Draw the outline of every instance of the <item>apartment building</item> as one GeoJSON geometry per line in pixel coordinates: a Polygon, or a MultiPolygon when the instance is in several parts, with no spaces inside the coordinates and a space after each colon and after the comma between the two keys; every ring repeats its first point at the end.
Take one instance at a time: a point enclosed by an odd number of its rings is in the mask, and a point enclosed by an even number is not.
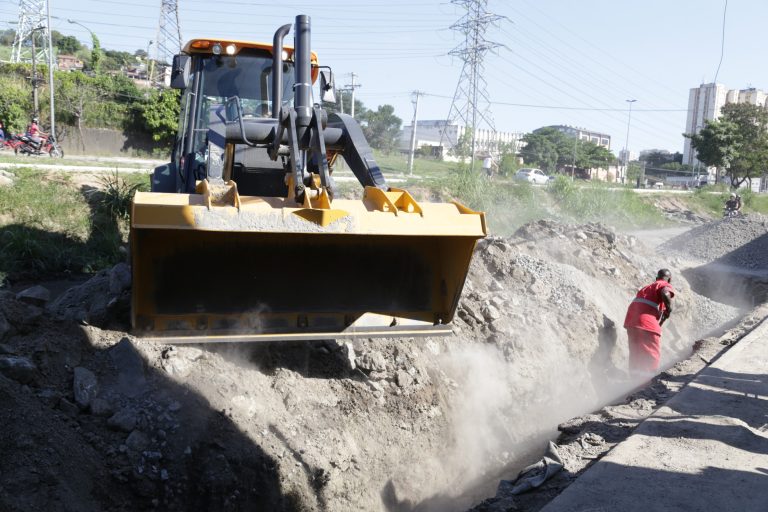
{"type": "Polygon", "coordinates": [[[555,125],[548,127],[556,129],[567,135],[596,144],[610,150],[611,146],[611,136],[607,134],[586,129],[586,128],[575,127],[567,125],[555,125]]]}
{"type": "MultiPolygon", "coordinates": [[[[445,120],[418,120],[416,126],[416,148],[430,147],[434,156],[441,156],[445,159],[452,160],[452,150],[463,136],[469,131],[467,126],[445,120]]],[[[486,129],[478,129],[475,133],[476,152],[478,155],[490,153],[497,154],[503,146],[514,145],[515,152],[519,152],[522,147],[523,132],[503,132],[486,129]]],[[[412,125],[403,126],[400,136],[399,149],[405,152],[410,151],[412,125]]]]}
{"type": "MultiPolygon", "coordinates": [[[[690,89],[685,134],[696,134],[704,126],[706,121],[714,120],[720,117],[723,106],[729,103],[746,103],[768,107],[768,93],[754,88],[739,90],[730,90],[723,84],[710,83],[700,85],[699,87],[690,89]]],[[[690,139],[685,138],[683,156],[683,163],[695,167],[700,164],[692,147],[690,139]]]]}

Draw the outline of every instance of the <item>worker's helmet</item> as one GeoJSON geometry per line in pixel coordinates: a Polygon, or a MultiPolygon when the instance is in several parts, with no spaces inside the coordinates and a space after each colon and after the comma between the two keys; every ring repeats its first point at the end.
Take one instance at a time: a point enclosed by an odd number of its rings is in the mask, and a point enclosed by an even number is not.
{"type": "Polygon", "coordinates": [[[736,198],[736,195],[733,191],[730,195],[731,198],[736,198]]]}
{"type": "Polygon", "coordinates": [[[38,123],[39,121],[40,120],[36,117],[33,117],[32,120],[33,123],[38,123]]]}

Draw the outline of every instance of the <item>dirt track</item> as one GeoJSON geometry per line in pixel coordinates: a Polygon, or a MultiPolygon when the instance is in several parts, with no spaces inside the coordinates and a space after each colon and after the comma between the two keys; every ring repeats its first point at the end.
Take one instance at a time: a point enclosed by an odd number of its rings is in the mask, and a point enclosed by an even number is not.
{"type": "Polygon", "coordinates": [[[493,495],[500,478],[512,478],[519,468],[535,459],[560,423],[615,400],[636,385],[626,378],[626,342],[621,324],[627,299],[662,266],[672,266],[679,292],[678,307],[665,339],[663,358],[667,366],[690,354],[693,341],[707,335],[740,314],[738,310],[695,294],[667,258],[660,258],[635,237],[619,234],[600,225],[570,226],[544,221],[523,227],[514,237],[484,241],[476,253],[453,337],[445,339],[358,340],[344,345],[333,342],[273,344],[254,347],[177,347],[150,345],[125,335],[129,289],[124,267],[117,267],[41,308],[0,291],[0,416],[5,427],[0,438],[0,508],[7,510],[320,510],[444,511],[464,510],[493,495]]]}

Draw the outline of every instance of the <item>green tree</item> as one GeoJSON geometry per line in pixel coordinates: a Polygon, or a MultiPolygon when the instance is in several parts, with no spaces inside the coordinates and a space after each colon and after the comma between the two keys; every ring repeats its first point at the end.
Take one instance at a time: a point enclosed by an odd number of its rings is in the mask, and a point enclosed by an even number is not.
{"type": "MultiPolygon", "coordinates": [[[[324,109],[332,113],[342,113],[342,109],[345,114],[351,115],[351,107],[352,103],[351,94],[348,92],[342,92],[338,90],[336,92],[336,103],[328,103],[323,105],[324,109]]],[[[363,119],[367,110],[363,103],[359,100],[355,99],[355,119],[363,119]]]]}
{"type": "Polygon", "coordinates": [[[706,122],[705,126],[696,134],[684,134],[684,136],[691,139],[692,145],[697,152],[697,158],[706,165],[724,169],[733,187],[741,186],[746,180],[751,183],[751,179],[765,174],[768,169],[768,110],[760,106],[741,103],[737,104],[727,104],[723,108],[719,119],[706,122]]]}
{"type": "Polygon", "coordinates": [[[472,130],[468,128],[463,131],[463,132],[458,138],[456,144],[448,151],[451,155],[456,157],[463,161],[471,155],[472,149],[472,130]]]}
{"type": "Polygon", "coordinates": [[[174,89],[163,89],[159,90],[153,90],[141,106],[141,117],[147,130],[152,134],[152,138],[164,146],[170,147],[175,137],[178,126],[178,121],[180,113],[180,95],[178,90],[174,89]]]}
{"type": "Polygon", "coordinates": [[[86,109],[100,99],[102,95],[100,89],[94,81],[81,72],[58,73],[56,85],[56,97],[57,117],[62,121],[77,128],[83,150],[85,150],[85,141],[82,130],[86,109]]]}
{"type": "Polygon", "coordinates": [[[589,169],[606,167],[615,162],[616,157],[606,148],[589,141],[579,140],[577,155],[578,153],[577,164],[579,167],[589,169]]]}
{"type": "Polygon", "coordinates": [[[100,45],[100,42],[98,38],[95,34],[92,34],[92,47],[90,60],[89,67],[95,74],[99,74],[101,71],[101,67],[103,56],[100,45]]]}
{"type": "Polygon", "coordinates": [[[72,55],[76,54],[83,46],[78,39],[73,36],[64,36],[56,42],[56,47],[61,54],[72,55]]]}
{"type": "Polygon", "coordinates": [[[394,114],[394,107],[390,105],[380,105],[376,111],[369,110],[363,114],[362,118],[364,121],[363,131],[371,147],[378,149],[386,153],[390,153],[397,148],[399,136],[402,120],[394,114]]]}
{"type": "Polygon", "coordinates": [[[537,129],[536,131],[527,134],[522,138],[525,144],[524,148],[521,152],[526,164],[536,166],[544,170],[548,173],[552,173],[556,171],[558,159],[559,155],[557,145],[547,133],[541,133],[537,129]]]}
{"type": "Polygon", "coordinates": [[[28,82],[24,78],[11,73],[6,73],[4,68],[0,74],[0,120],[4,121],[6,135],[23,131],[29,120],[29,114],[32,110],[31,96],[28,82]]]}
{"type": "Polygon", "coordinates": [[[15,30],[11,29],[7,29],[0,31],[0,45],[5,46],[11,46],[15,39],[15,30]]]}
{"type": "Polygon", "coordinates": [[[499,174],[503,176],[510,176],[522,166],[519,163],[519,158],[516,151],[517,147],[515,143],[501,143],[500,148],[499,174]]]}

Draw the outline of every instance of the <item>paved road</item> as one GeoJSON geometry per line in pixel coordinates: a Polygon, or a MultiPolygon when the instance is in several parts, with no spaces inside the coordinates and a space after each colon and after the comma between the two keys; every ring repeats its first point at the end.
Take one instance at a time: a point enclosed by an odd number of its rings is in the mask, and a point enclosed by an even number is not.
{"type": "Polygon", "coordinates": [[[615,448],[586,472],[541,512],[631,512],[768,511],[768,319],[711,365],[702,370],[692,382],[638,427],[634,434],[615,448]]]}
{"type": "MultiPolygon", "coordinates": [[[[32,157],[21,162],[0,162],[0,169],[9,170],[20,168],[32,168],[51,171],[78,173],[111,173],[117,170],[121,173],[139,173],[150,174],[155,167],[164,163],[164,161],[121,157],[97,157],[73,156],[72,161],[82,162],[84,161],[93,162],[93,166],[67,162],[67,158],[60,160],[32,157]]],[[[344,170],[334,172],[333,177],[336,182],[358,182],[352,171],[344,170]]],[[[386,179],[390,183],[406,183],[406,178],[391,177],[386,179]]]]}

